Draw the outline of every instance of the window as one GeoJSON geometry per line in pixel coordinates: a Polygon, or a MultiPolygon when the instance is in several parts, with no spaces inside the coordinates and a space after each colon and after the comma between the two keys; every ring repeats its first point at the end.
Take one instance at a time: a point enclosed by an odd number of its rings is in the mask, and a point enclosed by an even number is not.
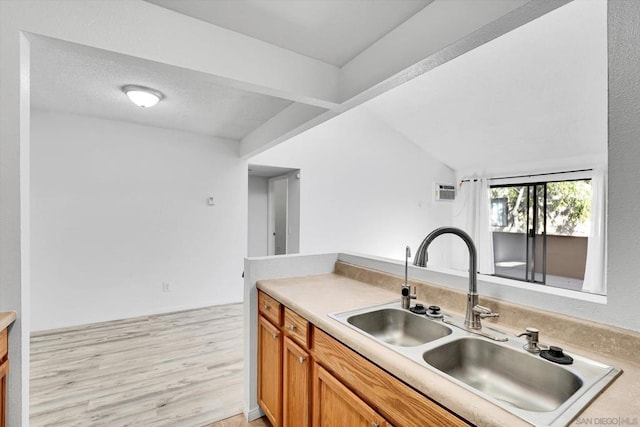
{"type": "Polygon", "coordinates": [[[582,290],[586,264],[588,236],[590,228],[592,183],[590,179],[579,179],[518,184],[496,185],[490,187],[491,201],[491,230],[493,234],[493,247],[495,270],[495,275],[520,280],[576,290],[582,290]]]}

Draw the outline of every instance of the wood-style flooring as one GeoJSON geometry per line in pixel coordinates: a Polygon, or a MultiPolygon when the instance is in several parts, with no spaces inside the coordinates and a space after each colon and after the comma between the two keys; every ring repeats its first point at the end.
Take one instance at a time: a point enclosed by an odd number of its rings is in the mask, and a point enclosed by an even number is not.
{"type": "Polygon", "coordinates": [[[246,418],[241,414],[218,422],[206,427],[272,427],[272,426],[268,419],[264,417],[255,420],[251,422],[247,422],[246,418]]]}
{"type": "Polygon", "coordinates": [[[31,427],[48,426],[62,427],[83,426],[145,426],[199,427],[207,425],[224,426],[241,425],[243,419],[229,418],[242,412],[242,303],[122,320],[33,334],[31,339],[30,420],[31,427]],[[212,424],[221,420],[227,424],[212,424]]]}

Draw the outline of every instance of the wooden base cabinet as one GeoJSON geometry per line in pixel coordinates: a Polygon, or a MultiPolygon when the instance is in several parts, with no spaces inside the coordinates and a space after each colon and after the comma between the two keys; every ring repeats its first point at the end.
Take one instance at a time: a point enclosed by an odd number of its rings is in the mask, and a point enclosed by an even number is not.
{"type": "Polygon", "coordinates": [[[262,316],[259,316],[258,327],[258,402],[273,426],[273,427],[281,427],[282,393],[282,339],[280,329],[272,324],[262,316]]]}
{"type": "Polygon", "coordinates": [[[319,329],[315,329],[313,347],[316,362],[321,364],[347,387],[375,407],[378,412],[391,422],[404,427],[415,426],[445,426],[458,427],[469,426],[466,422],[371,362],[319,329]]]}
{"type": "Polygon", "coordinates": [[[7,394],[6,379],[9,370],[8,351],[8,338],[7,329],[3,329],[0,333],[0,427],[5,427],[6,403],[7,394]]]}
{"type": "Polygon", "coordinates": [[[317,363],[314,366],[314,402],[313,427],[328,427],[339,426],[362,427],[385,427],[390,426],[383,418],[363,401],[317,363]]]}
{"type": "Polygon", "coordinates": [[[405,427],[441,426],[461,427],[470,425],[465,421],[338,341],[268,295],[259,291],[258,358],[258,402],[274,427],[359,427],[387,427],[393,424],[405,427]]]}
{"type": "Polygon", "coordinates": [[[283,427],[310,427],[311,365],[309,353],[296,344],[291,338],[285,337],[284,345],[283,374],[283,427]]]}

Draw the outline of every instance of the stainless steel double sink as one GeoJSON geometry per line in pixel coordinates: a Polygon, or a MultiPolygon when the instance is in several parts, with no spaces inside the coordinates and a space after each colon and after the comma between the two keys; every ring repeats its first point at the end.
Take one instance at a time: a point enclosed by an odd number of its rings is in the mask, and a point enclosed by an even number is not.
{"type": "Polygon", "coordinates": [[[416,369],[429,369],[533,424],[553,426],[566,425],[612,381],[621,373],[619,369],[573,354],[574,363],[570,365],[559,365],[523,350],[524,340],[485,326],[482,330],[487,330],[498,339],[508,339],[502,343],[487,339],[450,324],[462,325],[463,319],[445,315],[448,324],[402,309],[399,302],[392,303],[339,313],[331,313],[330,317],[360,332],[417,363],[416,369]]]}

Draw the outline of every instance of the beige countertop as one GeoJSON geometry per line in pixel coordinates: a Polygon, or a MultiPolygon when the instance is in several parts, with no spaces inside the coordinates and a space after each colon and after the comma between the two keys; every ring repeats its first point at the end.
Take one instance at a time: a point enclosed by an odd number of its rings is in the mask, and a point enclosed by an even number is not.
{"type": "MultiPolygon", "coordinates": [[[[434,372],[421,366],[362,334],[329,317],[329,313],[347,311],[373,305],[399,300],[399,293],[335,274],[259,281],[256,286],[273,297],[343,343],[413,387],[467,420],[479,426],[509,426],[530,425],[521,419],[434,372]]],[[[573,425],[640,425],[640,363],[592,353],[589,349],[562,343],[554,342],[567,350],[618,368],[625,371],[573,421],[573,425]]],[[[516,331],[498,322],[495,326],[509,332],[516,331]]],[[[450,312],[445,305],[442,310],[450,312]]]]}
{"type": "Polygon", "coordinates": [[[5,329],[6,328],[14,322],[16,318],[16,314],[13,310],[9,312],[0,312],[0,331],[5,329]]]}

